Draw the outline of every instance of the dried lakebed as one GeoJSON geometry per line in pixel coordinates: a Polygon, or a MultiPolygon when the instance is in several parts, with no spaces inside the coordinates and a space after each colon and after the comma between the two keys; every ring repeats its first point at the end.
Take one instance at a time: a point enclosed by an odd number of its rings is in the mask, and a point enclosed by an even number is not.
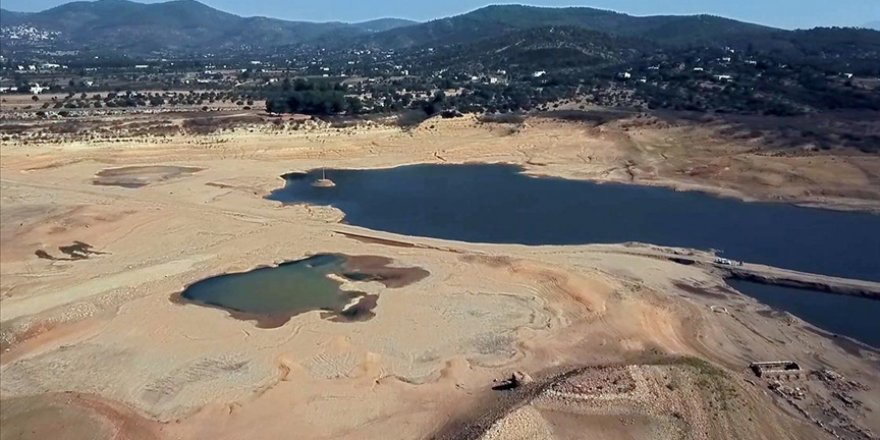
{"type": "Polygon", "coordinates": [[[99,171],[95,176],[92,182],[94,185],[109,186],[117,186],[125,188],[134,189],[169,180],[194,174],[204,169],[197,167],[176,166],[168,165],[145,165],[143,166],[132,166],[117,168],[109,168],[99,171]]]}

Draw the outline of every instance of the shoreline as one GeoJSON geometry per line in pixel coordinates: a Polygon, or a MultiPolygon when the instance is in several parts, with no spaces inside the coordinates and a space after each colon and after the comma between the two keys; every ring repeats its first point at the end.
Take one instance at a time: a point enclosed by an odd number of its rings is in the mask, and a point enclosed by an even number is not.
{"type": "MultiPolygon", "coordinates": [[[[859,212],[880,215],[880,200],[848,199],[831,202],[826,200],[805,198],[779,199],[763,198],[734,189],[672,180],[644,180],[606,179],[590,177],[580,177],[563,172],[541,172],[532,164],[510,161],[463,161],[457,162],[425,160],[421,161],[362,167],[338,167],[326,168],[331,171],[338,170],[381,170],[420,165],[452,166],[461,165],[508,165],[520,168],[519,174],[535,178],[546,178],[588,182],[600,185],[605,184],[630,185],[654,188],[661,188],[677,192],[695,192],[718,198],[726,198],[748,203],[786,204],[802,208],[842,212],[859,212]]],[[[292,170],[277,177],[286,185],[286,177],[290,175],[301,175],[306,176],[312,172],[320,169],[320,167],[300,170],[292,170]]],[[[263,197],[267,197],[282,186],[266,193],[263,197]]]]}
{"type": "MultiPolygon", "coordinates": [[[[628,127],[626,121],[614,121],[596,128],[577,122],[531,117],[520,124],[484,123],[471,115],[455,119],[431,119],[411,130],[374,124],[336,129],[325,123],[314,123],[300,130],[276,129],[269,123],[233,127],[225,131],[203,135],[181,134],[160,137],[141,135],[91,144],[86,140],[57,143],[0,142],[0,154],[6,161],[20,159],[33,160],[38,156],[77,154],[77,162],[106,159],[105,152],[118,152],[128,157],[134,149],[154,155],[160,160],[137,162],[144,165],[160,165],[187,161],[190,166],[206,166],[198,161],[169,158],[162,151],[189,154],[194,145],[216,144],[220,150],[235,149],[246,155],[263,152],[268,160],[325,159],[310,168],[330,167],[359,169],[384,168],[420,164],[503,163],[522,167],[527,175],[666,188],[677,191],[696,191],[748,202],[787,203],[801,207],[880,214],[880,188],[871,191],[872,181],[880,181],[880,156],[854,151],[823,152],[790,150],[771,150],[764,154],[757,147],[719,141],[718,127],[711,128],[695,123],[682,123],[665,127],[628,127]],[[865,174],[858,183],[839,180],[840,173],[850,170],[865,174]],[[394,150],[393,157],[376,162],[377,157],[386,145],[394,150]],[[766,176],[748,168],[736,169],[747,165],[771,173],[766,176]],[[562,149],[545,146],[548,137],[552,145],[565,142],[562,149]],[[350,162],[359,158],[368,160],[368,164],[350,162]],[[349,159],[343,152],[355,153],[349,159]],[[650,144],[659,142],[663,149],[650,144]]],[[[106,161],[108,170],[123,164],[106,161]]],[[[21,168],[39,170],[45,164],[21,168]]]]}

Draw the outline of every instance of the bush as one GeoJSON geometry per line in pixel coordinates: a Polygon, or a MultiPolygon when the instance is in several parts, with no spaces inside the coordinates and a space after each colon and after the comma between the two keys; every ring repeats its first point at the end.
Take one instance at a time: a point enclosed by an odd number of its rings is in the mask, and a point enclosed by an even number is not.
{"type": "Polygon", "coordinates": [[[419,109],[405,110],[397,116],[397,125],[402,128],[412,128],[417,126],[430,117],[424,110],[419,109]]]}

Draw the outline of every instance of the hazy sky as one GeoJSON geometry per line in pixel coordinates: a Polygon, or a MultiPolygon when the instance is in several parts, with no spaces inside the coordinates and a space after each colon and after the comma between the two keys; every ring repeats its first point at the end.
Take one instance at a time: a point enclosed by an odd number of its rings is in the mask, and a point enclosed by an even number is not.
{"type": "MultiPolygon", "coordinates": [[[[588,6],[619,11],[636,15],[709,13],[752,22],[787,28],[837,25],[842,26],[854,26],[880,20],[880,0],[844,0],[840,1],[818,0],[532,0],[520,1],[450,0],[201,0],[206,4],[219,9],[247,16],[257,15],[296,20],[321,21],[360,21],[382,17],[400,17],[423,21],[461,13],[494,3],[523,3],[548,6],[588,6]]],[[[37,11],[65,3],[65,0],[1,0],[2,6],[7,9],[22,11],[37,11]]],[[[163,0],[143,0],[143,2],[155,3],[163,0]]]]}

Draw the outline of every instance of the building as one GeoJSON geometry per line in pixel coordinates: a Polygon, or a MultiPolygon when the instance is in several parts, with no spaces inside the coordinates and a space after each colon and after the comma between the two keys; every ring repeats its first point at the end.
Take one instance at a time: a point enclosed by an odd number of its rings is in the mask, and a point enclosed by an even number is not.
{"type": "Polygon", "coordinates": [[[803,379],[805,375],[802,369],[796,362],[788,361],[772,361],[770,362],[752,362],[749,366],[757,377],[766,379],[787,380],[803,379]]]}
{"type": "Polygon", "coordinates": [[[36,95],[40,94],[44,91],[49,90],[49,87],[42,87],[38,84],[36,84],[31,87],[30,87],[29,91],[34,95],[36,95]]]}

